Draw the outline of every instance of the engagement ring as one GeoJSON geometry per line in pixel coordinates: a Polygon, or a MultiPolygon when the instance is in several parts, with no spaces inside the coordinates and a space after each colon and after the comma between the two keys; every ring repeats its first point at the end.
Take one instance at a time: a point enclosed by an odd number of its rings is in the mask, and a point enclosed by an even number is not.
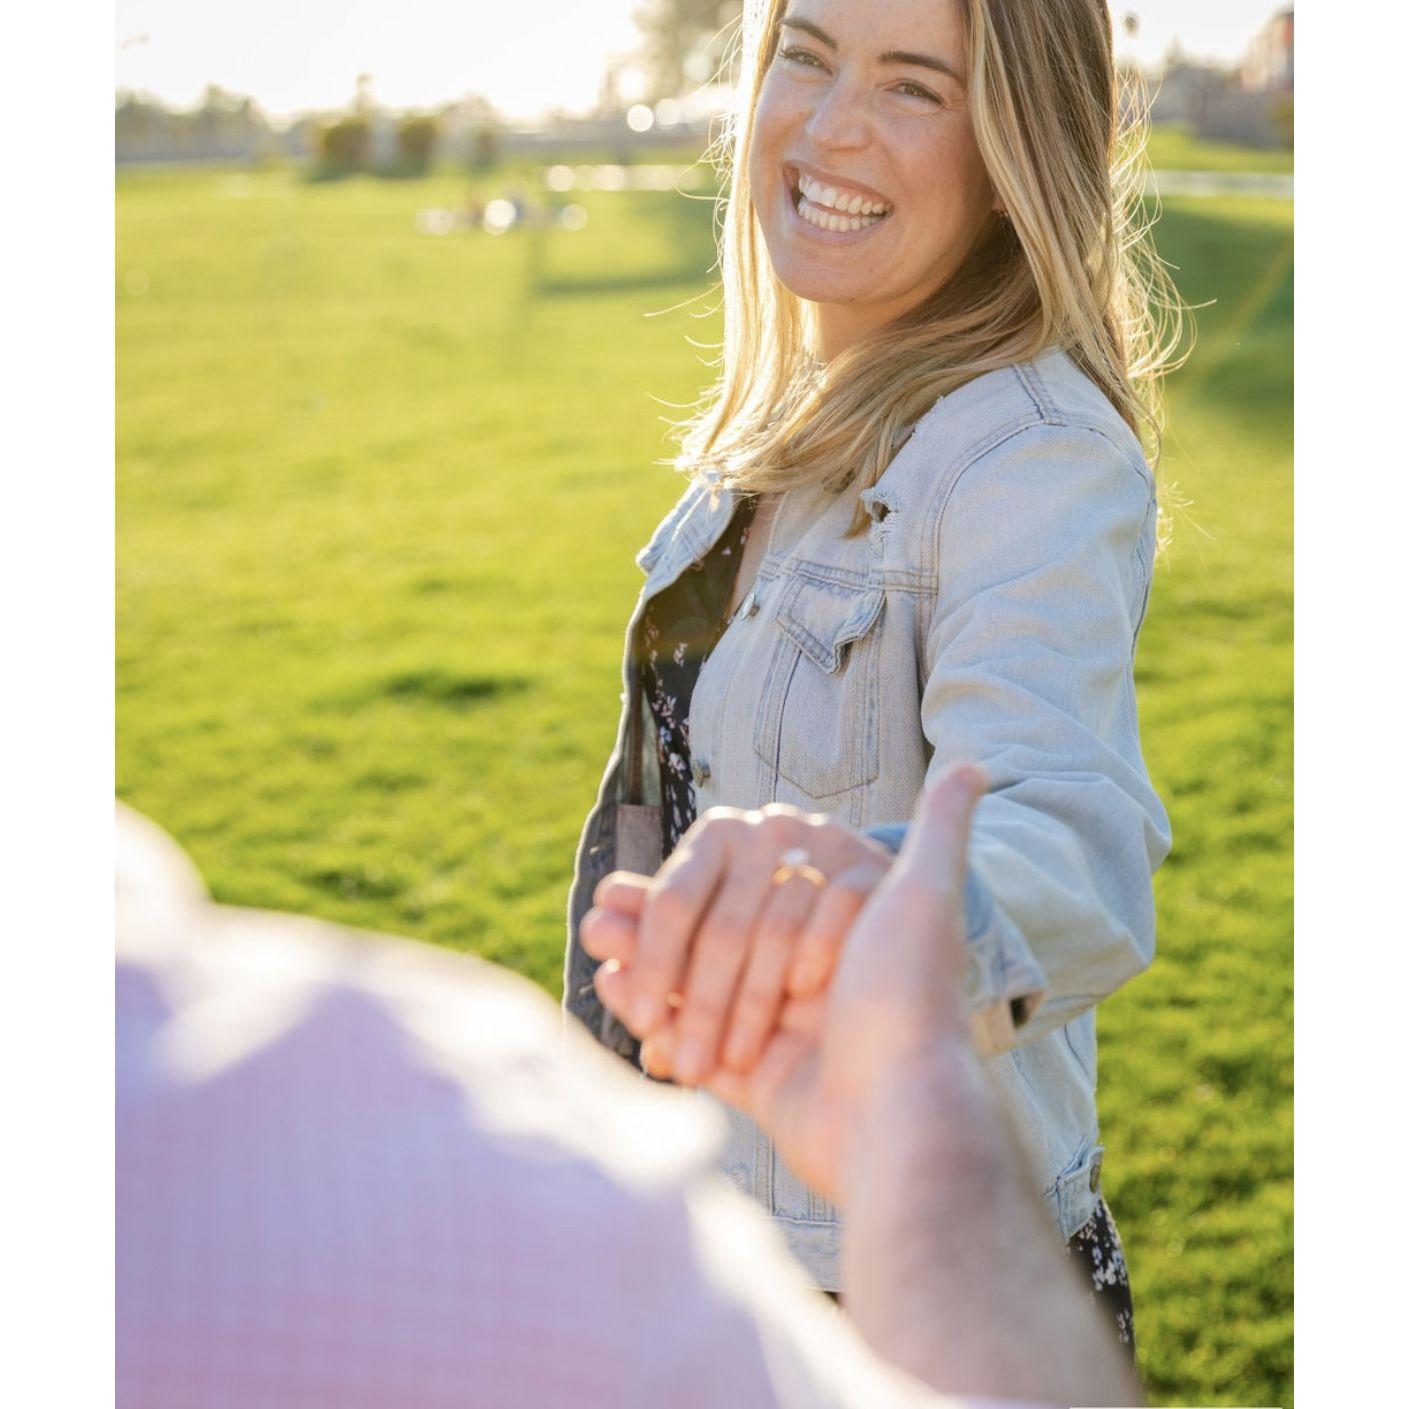
{"type": "Polygon", "coordinates": [[[781,855],[778,866],[773,873],[771,880],[774,885],[782,884],[794,876],[799,876],[821,889],[825,888],[827,880],[823,872],[811,864],[810,854],[806,849],[799,847],[790,849],[781,855]]]}

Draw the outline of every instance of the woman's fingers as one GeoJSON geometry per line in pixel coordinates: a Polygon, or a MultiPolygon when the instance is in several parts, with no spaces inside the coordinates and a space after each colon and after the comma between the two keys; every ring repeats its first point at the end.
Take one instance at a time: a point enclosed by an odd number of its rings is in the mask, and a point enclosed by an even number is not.
{"type": "Polygon", "coordinates": [[[779,804],[754,813],[714,808],[697,822],[652,881],[617,872],[598,883],[595,909],[584,923],[583,946],[595,956],[631,964],[630,1008],[619,1015],[639,1038],[651,1038],[674,1022],[673,1074],[684,1084],[707,1082],[725,1047],[727,1060],[738,1069],[756,1061],[773,1029],[784,993],[804,997],[825,989],[849,925],[891,859],[882,848],[837,823],[779,804]],[[791,864],[792,875],[778,882],[774,873],[791,852],[804,858],[791,864]],[[819,907],[817,883],[833,876],[819,907]]]}
{"type": "Polygon", "coordinates": [[[608,873],[597,885],[594,892],[594,905],[599,908],[615,910],[634,918],[641,914],[651,882],[650,877],[624,871],[608,873]]]}
{"type": "Polygon", "coordinates": [[[628,872],[612,872],[600,881],[594,891],[594,905],[582,919],[579,932],[583,948],[589,955],[600,960],[615,959],[629,964],[635,955],[638,921],[650,883],[649,878],[628,872]]]}
{"type": "Polygon", "coordinates": [[[741,857],[733,873],[726,879],[701,922],[690,955],[677,1022],[678,1038],[675,1066],[676,1079],[691,1086],[705,1081],[716,1066],[725,1023],[750,949],[757,917],[768,895],[774,864],[770,857],[762,862],[757,854],[747,859],[741,857]]]}
{"type": "Polygon", "coordinates": [[[850,927],[885,873],[885,866],[866,860],[843,871],[833,878],[813,908],[794,951],[786,980],[786,992],[797,997],[807,997],[820,992],[830,979],[850,927]]]}
{"type": "Polygon", "coordinates": [[[629,1024],[638,1035],[647,1036],[664,1024],[670,1015],[667,998],[683,985],[692,940],[697,926],[715,892],[723,866],[723,841],[714,833],[703,833],[682,843],[649,886],[640,911],[634,961],[636,991],[629,1024]]]}
{"type": "Polygon", "coordinates": [[[753,932],[750,952],[731,1012],[723,1046],[723,1062],[739,1071],[746,1071],[755,1063],[775,1025],[784,995],[785,980],[799,936],[806,925],[821,892],[814,881],[799,873],[771,886],[753,932]]]}
{"type": "Polygon", "coordinates": [[[828,996],[824,993],[805,998],[786,997],[777,1021],[778,1032],[815,1037],[821,1032],[825,1020],[828,996]]]}
{"type": "Polygon", "coordinates": [[[651,1076],[659,1080],[667,1080],[673,1077],[673,1059],[674,1049],[673,1028],[667,1027],[642,1044],[641,1053],[642,1068],[651,1076]]]}
{"type": "Polygon", "coordinates": [[[583,949],[591,956],[600,960],[616,960],[630,963],[635,951],[638,926],[636,919],[616,909],[593,907],[582,919],[579,932],[583,949]]]}
{"type": "Polygon", "coordinates": [[[592,981],[596,994],[608,1010],[619,1015],[626,1009],[631,996],[632,984],[629,971],[617,959],[609,958],[595,970],[592,981]]]}

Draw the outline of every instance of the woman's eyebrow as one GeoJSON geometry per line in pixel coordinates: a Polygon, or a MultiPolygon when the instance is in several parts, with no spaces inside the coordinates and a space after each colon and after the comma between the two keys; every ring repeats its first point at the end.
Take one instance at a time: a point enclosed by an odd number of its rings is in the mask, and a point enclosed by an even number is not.
{"type": "MultiPolygon", "coordinates": [[[[889,50],[879,56],[879,63],[921,67],[944,74],[962,84],[963,79],[953,66],[939,58],[907,51],[889,50]]],[[[837,42],[819,26],[805,19],[785,15],[779,20],[780,25],[805,31],[834,52],[838,47],[837,42]]]]}
{"type": "Polygon", "coordinates": [[[792,27],[803,31],[811,35],[826,46],[835,51],[838,43],[819,26],[810,21],[788,15],[784,15],[779,22],[781,26],[792,27]]]}

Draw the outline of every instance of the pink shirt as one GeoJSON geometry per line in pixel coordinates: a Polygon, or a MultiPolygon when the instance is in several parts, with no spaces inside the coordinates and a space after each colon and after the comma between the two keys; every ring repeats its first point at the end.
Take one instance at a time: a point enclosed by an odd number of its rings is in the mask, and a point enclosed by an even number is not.
{"type": "Polygon", "coordinates": [[[117,987],[117,1404],[138,1409],[472,1406],[500,1409],[935,1405],[927,1389],[878,1362],[789,1259],[764,1217],[708,1171],[719,1130],[707,1104],[635,1079],[591,1042],[562,1032],[558,1011],[531,985],[484,964],[420,946],[353,935],[320,922],[209,905],[185,859],[151,826],[124,812],[119,819],[119,931],[117,987]]]}

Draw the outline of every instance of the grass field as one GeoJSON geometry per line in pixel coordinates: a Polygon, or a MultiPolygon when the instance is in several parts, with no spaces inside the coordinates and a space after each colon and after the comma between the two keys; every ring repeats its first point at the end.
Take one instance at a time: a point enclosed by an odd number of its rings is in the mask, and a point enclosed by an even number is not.
{"type": "Polygon", "coordinates": [[[1152,127],[1146,151],[1151,166],[1157,170],[1192,170],[1247,173],[1291,173],[1293,169],[1293,152],[1289,149],[1254,149],[1229,143],[1198,138],[1186,123],[1163,123],[1152,127]]]}
{"type": "MultiPolygon", "coordinates": [[[[658,402],[688,403],[707,376],[686,340],[718,335],[702,293],[712,256],[709,206],[664,194],[588,194],[586,230],[429,238],[414,232],[417,207],[458,203],[464,181],[302,183],[290,172],[123,171],[118,178],[118,792],[181,840],[223,901],[308,912],[479,952],[525,972],[556,994],[571,853],[615,728],[621,631],[639,580],[631,555],[677,492],[658,402]]],[[[1291,926],[1291,207],[1275,201],[1169,201],[1159,233],[1187,299],[1204,303],[1196,355],[1174,381],[1165,477],[1187,504],[1156,586],[1139,656],[1143,734],[1152,774],[1172,813],[1176,849],[1157,879],[1160,951],[1155,968],[1102,1007],[1102,1105],[1109,1190],[1131,1257],[1143,1372],[1158,1403],[1291,1404],[1292,1023],[1291,926]]]]}

